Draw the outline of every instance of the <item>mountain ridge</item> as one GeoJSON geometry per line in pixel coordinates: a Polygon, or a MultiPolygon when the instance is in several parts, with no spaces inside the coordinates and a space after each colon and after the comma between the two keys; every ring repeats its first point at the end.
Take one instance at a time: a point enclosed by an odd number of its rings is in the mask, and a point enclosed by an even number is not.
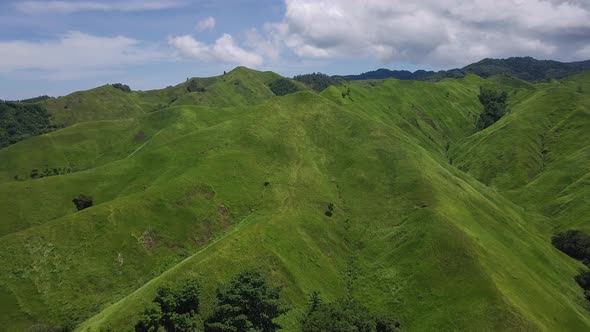
{"type": "Polygon", "coordinates": [[[419,70],[412,72],[405,70],[391,70],[383,68],[356,75],[336,75],[332,77],[350,80],[357,80],[380,79],[394,78],[402,80],[410,80],[437,81],[446,78],[458,78],[466,76],[468,74],[475,74],[484,78],[494,75],[504,74],[532,82],[537,82],[549,79],[558,79],[577,74],[590,69],[590,60],[573,62],[562,62],[551,60],[538,60],[531,57],[513,57],[501,59],[486,58],[475,63],[470,64],[465,67],[438,71],[431,71],[419,70]]]}

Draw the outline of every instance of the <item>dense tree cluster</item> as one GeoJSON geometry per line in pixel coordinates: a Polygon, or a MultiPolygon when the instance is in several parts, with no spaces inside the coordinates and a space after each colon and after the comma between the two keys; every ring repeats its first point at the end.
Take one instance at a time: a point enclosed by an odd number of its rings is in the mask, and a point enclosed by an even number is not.
{"type": "Polygon", "coordinates": [[[376,317],[369,312],[368,309],[351,299],[341,300],[329,303],[324,303],[321,298],[318,292],[314,292],[311,296],[309,303],[308,309],[302,321],[302,332],[393,332],[399,328],[401,324],[390,318],[380,317],[376,317]]]}
{"type": "Polygon", "coordinates": [[[313,73],[311,74],[306,74],[294,76],[293,79],[297,81],[301,82],[305,84],[317,92],[321,92],[331,85],[336,85],[341,84],[342,80],[337,79],[322,73],[313,73]]]}
{"type": "Polygon", "coordinates": [[[112,86],[112,87],[127,93],[132,91],[130,87],[127,85],[120,83],[115,83],[110,85],[112,86]]]}
{"type": "Polygon", "coordinates": [[[32,104],[0,101],[0,148],[10,145],[27,138],[45,133],[55,129],[50,122],[51,117],[48,111],[43,107],[36,104],[32,104]]]}
{"type": "Polygon", "coordinates": [[[486,128],[490,126],[499,120],[507,111],[507,103],[508,95],[505,91],[503,92],[493,90],[482,87],[480,89],[479,100],[484,107],[484,108],[478,120],[477,124],[477,128],[481,130],[486,128]]]}
{"type": "Polygon", "coordinates": [[[228,283],[219,287],[216,293],[216,304],[212,315],[203,322],[200,311],[199,302],[200,288],[196,279],[187,279],[173,286],[168,285],[158,288],[157,295],[151,304],[146,307],[135,327],[136,332],[177,331],[195,332],[199,331],[218,332],[228,331],[237,332],[257,331],[262,332],[272,332],[282,328],[273,320],[289,310],[282,302],[280,298],[280,289],[272,287],[268,284],[263,274],[257,271],[247,270],[238,274],[228,283]]]}
{"type": "Polygon", "coordinates": [[[286,78],[280,78],[268,84],[268,85],[272,92],[277,96],[281,96],[294,93],[299,91],[299,88],[290,80],[286,78]]]}
{"type": "MultiPolygon", "coordinates": [[[[555,247],[569,256],[578,260],[582,261],[585,265],[590,266],[590,235],[578,230],[568,230],[568,231],[557,233],[552,238],[552,243],[555,247]]],[[[578,284],[584,291],[585,298],[590,302],[590,271],[586,270],[587,271],[582,271],[574,278],[578,284]]]]}

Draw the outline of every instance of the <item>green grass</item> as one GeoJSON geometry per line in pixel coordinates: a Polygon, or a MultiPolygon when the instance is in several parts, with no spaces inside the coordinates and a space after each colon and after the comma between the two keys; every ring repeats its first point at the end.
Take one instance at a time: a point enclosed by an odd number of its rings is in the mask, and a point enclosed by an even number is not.
{"type": "MultiPolygon", "coordinates": [[[[505,77],[480,78],[475,76],[435,83],[390,80],[359,82],[328,88],[320,94],[306,91],[275,98],[267,84],[280,76],[239,68],[224,76],[197,80],[206,91],[188,93],[185,83],[162,90],[102,95],[93,90],[80,93],[80,117],[53,116],[77,124],[0,149],[0,295],[1,324],[14,331],[35,324],[62,324],[72,318],[80,331],[131,330],[144,305],[151,301],[158,284],[191,275],[201,279],[205,314],[211,311],[215,287],[243,268],[256,267],[268,273],[272,283],[279,286],[292,309],[281,321],[286,330],[297,330],[309,293],[319,289],[327,301],[351,294],[375,313],[395,315],[407,330],[587,330],[590,326],[590,317],[582,293],[573,279],[581,265],[554,249],[548,239],[554,230],[573,226],[587,228],[589,152],[587,145],[588,97],[575,89],[589,80],[583,75],[548,84],[531,84],[505,77]],[[475,123],[481,108],[477,98],[480,84],[510,91],[510,114],[482,132],[476,132],[475,123]],[[38,179],[27,177],[32,168],[67,166],[75,166],[77,172],[38,179]],[[71,200],[78,193],[90,194],[96,202],[94,207],[77,212],[71,200]],[[121,111],[118,98],[129,98],[137,108],[137,114],[121,111]],[[104,114],[100,95],[119,105],[104,114]],[[323,215],[329,202],[336,206],[332,218],[323,215]]],[[[69,101],[70,96],[55,100],[56,106],[69,101]]]]}

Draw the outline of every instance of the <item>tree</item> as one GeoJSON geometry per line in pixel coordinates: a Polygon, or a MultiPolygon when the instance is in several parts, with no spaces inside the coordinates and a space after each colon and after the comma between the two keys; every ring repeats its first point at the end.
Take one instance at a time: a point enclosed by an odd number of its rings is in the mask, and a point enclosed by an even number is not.
{"type": "Polygon", "coordinates": [[[88,208],[92,206],[93,206],[93,201],[92,197],[83,194],[79,194],[79,195],[72,200],[72,201],[75,205],[78,211],[88,208]]]}
{"type": "Polygon", "coordinates": [[[160,326],[160,322],[162,314],[160,306],[154,303],[150,303],[144,310],[139,320],[135,326],[135,332],[157,332],[160,326]]]}
{"type": "Polygon", "coordinates": [[[252,270],[246,270],[233,277],[228,284],[220,286],[217,290],[216,296],[217,302],[213,315],[209,318],[206,324],[208,331],[233,331],[237,332],[254,331],[269,332],[282,328],[272,320],[286,313],[288,309],[283,303],[280,298],[280,289],[269,286],[263,274],[258,271],[252,270]]]}
{"type": "Polygon", "coordinates": [[[200,288],[198,282],[193,279],[187,279],[173,285],[165,284],[157,289],[157,294],[152,303],[145,308],[143,313],[135,326],[136,332],[156,332],[160,327],[169,332],[173,331],[194,332],[203,331],[203,323],[199,313],[199,302],[200,288]]]}

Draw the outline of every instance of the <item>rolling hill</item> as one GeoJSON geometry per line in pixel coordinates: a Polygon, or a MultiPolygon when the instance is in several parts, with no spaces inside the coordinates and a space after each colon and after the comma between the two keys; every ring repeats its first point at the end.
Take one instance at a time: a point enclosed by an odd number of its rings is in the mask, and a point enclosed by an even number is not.
{"type": "Polygon", "coordinates": [[[474,75],[435,82],[391,80],[350,82],[316,93],[297,81],[289,95],[277,96],[270,87],[281,76],[240,67],[223,76],[191,79],[174,87],[146,92],[126,92],[107,86],[38,102],[50,111],[53,123],[65,127],[0,149],[0,325],[10,331],[24,331],[35,326],[68,326],[80,331],[132,331],[137,318],[160,284],[190,276],[198,278],[205,289],[202,300],[205,314],[211,311],[215,286],[243,268],[257,268],[265,272],[293,309],[279,321],[287,331],[297,331],[310,293],[319,290],[328,300],[350,295],[377,314],[393,314],[406,330],[505,330],[580,331],[590,329],[590,309],[573,277],[584,266],[552,247],[550,238],[556,231],[573,228],[590,231],[590,148],[590,74],[584,73],[545,83],[531,83],[505,74],[484,78],[474,75]],[[477,97],[481,86],[508,92],[509,113],[487,129],[477,131],[476,121],[483,108],[477,97]],[[91,195],[95,205],[79,212],[71,201],[78,194],[91,195]],[[329,204],[335,206],[332,216],[324,214],[329,204]]]}

